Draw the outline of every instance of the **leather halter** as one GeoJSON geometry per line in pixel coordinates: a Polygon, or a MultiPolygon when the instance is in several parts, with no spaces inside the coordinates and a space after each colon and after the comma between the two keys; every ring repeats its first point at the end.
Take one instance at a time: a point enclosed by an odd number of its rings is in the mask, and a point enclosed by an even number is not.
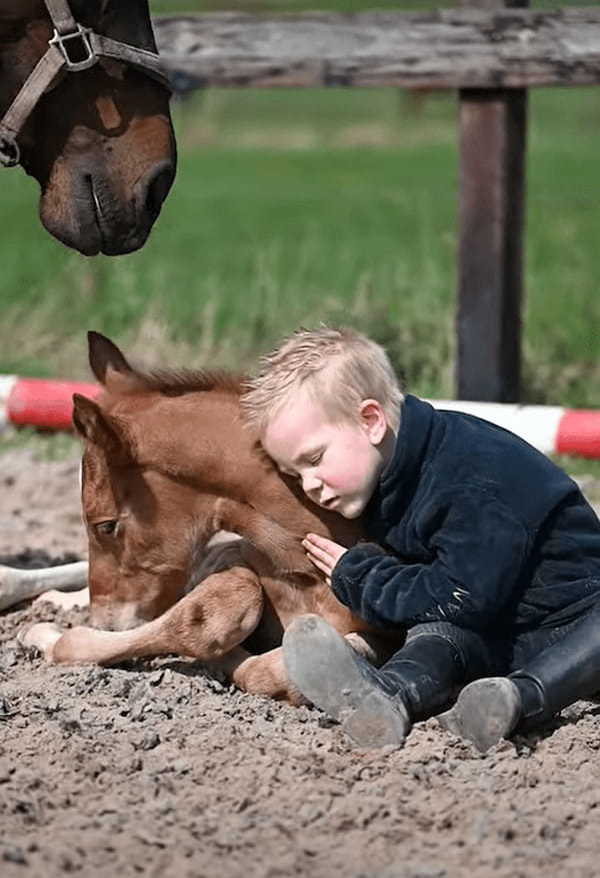
{"type": "Polygon", "coordinates": [[[162,67],[158,54],[123,43],[97,33],[75,21],[70,9],[68,0],[44,0],[54,28],[53,35],[49,42],[49,47],[24,83],[7,111],[0,120],[0,164],[9,167],[20,164],[20,153],[17,138],[27,119],[43,94],[53,88],[64,73],[85,70],[96,64],[100,57],[112,59],[140,69],[170,90],[169,80],[162,67]]]}

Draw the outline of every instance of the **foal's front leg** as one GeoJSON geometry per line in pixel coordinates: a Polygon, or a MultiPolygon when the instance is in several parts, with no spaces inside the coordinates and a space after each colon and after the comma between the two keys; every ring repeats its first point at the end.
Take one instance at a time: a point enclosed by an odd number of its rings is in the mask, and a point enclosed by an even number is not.
{"type": "MultiPolygon", "coordinates": [[[[253,655],[241,646],[237,646],[215,663],[215,667],[224,672],[231,681],[239,688],[250,693],[267,696],[279,700],[285,700],[295,705],[306,704],[308,700],[291,684],[284,664],[282,647],[278,647],[260,655],[253,655]]],[[[356,651],[376,666],[389,657],[389,646],[377,636],[365,633],[352,632],[345,635],[350,646],[356,651]]],[[[323,668],[323,673],[327,674],[327,669],[323,668]]]]}
{"type": "Polygon", "coordinates": [[[39,648],[48,660],[55,663],[87,663],[112,664],[134,657],[152,656],[174,653],[208,661],[220,658],[248,637],[257,626],[263,610],[263,592],[258,576],[247,567],[239,566],[211,575],[159,618],[130,630],[116,632],[106,631],[80,626],[62,632],[57,626],[47,623],[38,624],[25,631],[20,639],[23,645],[39,648]]]}

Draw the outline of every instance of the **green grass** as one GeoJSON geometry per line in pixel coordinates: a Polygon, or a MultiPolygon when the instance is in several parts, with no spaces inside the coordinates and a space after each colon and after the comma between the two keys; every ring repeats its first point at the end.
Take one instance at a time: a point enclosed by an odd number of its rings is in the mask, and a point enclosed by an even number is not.
{"type": "MultiPolygon", "coordinates": [[[[91,327],[112,335],[142,360],[178,363],[213,363],[242,368],[291,328],[324,320],[353,323],[384,342],[416,393],[445,396],[451,394],[455,263],[456,130],[454,98],[433,96],[419,111],[397,90],[329,90],[317,91],[210,91],[175,107],[180,153],[179,178],[145,249],[128,257],[86,259],[60,246],[42,230],[35,215],[36,185],[19,171],[4,172],[3,207],[8,218],[0,244],[0,373],[86,376],[84,330],[91,327]]],[[[595,287],[600,271],[600,250],[597,245],[598,137],[600,109],[596,89],[534,91],[531,100],[525,330],[525,399],[578,405],[598,406],[600,298],[595,287]]]]}

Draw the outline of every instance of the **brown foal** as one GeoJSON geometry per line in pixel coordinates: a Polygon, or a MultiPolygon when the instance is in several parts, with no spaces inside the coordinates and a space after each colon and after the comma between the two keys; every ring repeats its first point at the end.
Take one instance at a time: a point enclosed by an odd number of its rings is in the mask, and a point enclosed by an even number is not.
{"type": "Polygon", "coordinates": [[[84,440],[82,497],[89,542],[89,583],[92,623],[108,630],[78,627],[64,631],[47,624],[32,626],[23,642],[40,647],[50,661],[114,663],[132,657],[176,653],[218,665],[241,690],[294,701],[300,700],[287,681],[280,648],[283,631],[299,614],[318,613],[350,640],[355,648],[378,664],[391,652],[390,638],[374,630],[340,604],[306,556],[300,542],[308,531],[320,533],[348,546],[360,538],[360,523],[346,520],[308,503],[295,481],[281,475],[240,420],[241,381],[227,374],[211,372],[142,372],[132,369],[116,345],[97,333],[90,333],[90,364],[104,391],[96,403],[79,395],[74,398],[74,424],[84,440]],[[242,538],[206,553],[207,542],[219,531],[232,532],[242,538]]]}

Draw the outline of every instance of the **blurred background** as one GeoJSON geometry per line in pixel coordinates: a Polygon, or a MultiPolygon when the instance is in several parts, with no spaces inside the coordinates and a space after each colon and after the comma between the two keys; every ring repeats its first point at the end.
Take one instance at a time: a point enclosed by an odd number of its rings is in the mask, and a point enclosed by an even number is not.
{"type": "MultiPolygon", "coordinates": [[[[434,397],[453,396],[457,154],[456,97],[451,93],[418,94],[397,90],[206,90],[173,100],[179,155],[178,178],[146,246],[129,256],[85,258],[53,241],[36,219],[37,185],[20,171],[2,171],[2,235],[0,239],[0,373],[87,379],[85,332],[89,327],[109,335],[135,360],[150,364],[252,368],[258,355],[300,324],[311,326],[321,321],[354,325],[384,343],[413,392],[434,397]]],[[[600,299],[599,291],[600,99],[599,89],[537,89],[530,92],[523,395],[526,401],[598,407],[600,299]]],[[[267,0],[260,2],[153,0],[152,14],[237,8],[248,11],[357,10],[384,8],[421,10],[445,5],[424,0],[369,3],[358,0],[267,0]]],[[[532,8],[588,4],[532,0],[532,8]]]]}

